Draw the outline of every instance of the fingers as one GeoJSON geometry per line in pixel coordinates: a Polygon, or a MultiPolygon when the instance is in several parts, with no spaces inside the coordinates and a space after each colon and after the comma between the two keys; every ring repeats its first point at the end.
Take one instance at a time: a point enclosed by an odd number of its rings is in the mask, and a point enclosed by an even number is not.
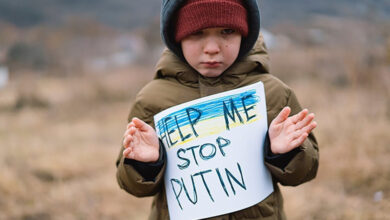
{"type": "Polygon", "coordinates": [[[134,117],[133,119],[129,124],[128,122],[127,128],[123,136],[123,141],[122,146],[123,144],[124,148],[127,148],[132,141],[133,141],[134,137],[133,137],[137,131],[137,122],[138,124],[143,121],[140,120],[135,118],[134,117]],[[133,122],[134,119],[135,119],[136,123],[133,122]]]}
{"type": "Polygon", "coordinates": [[[290,107],[284,107],[278,115],[273,121],[273,123],[279,124],[280,123],[284,122],[288,117],[291,111],[290,107]]]}
{"type": "Polygon", "coordinates": [[[294,124],[298,123],[298,122],[303,120],[306,116],[308,114],[308,110],[307,109],[303,109],[302,111],[295,115],[291,117],[292,121],[294,124]]]}
{"type": "Polygon", "coordinates": [[[134,157],[134,152],[132,148],[130,147],[131,148],[126,148],[123,152],[123,156],[125,156],[125,157],[130,159],[134,159],[135,155],[134,157]]]}
{"type": "Polygon", "coordinates": [[[305,133],[303,133],[296,139],[291,142],[290,146],[292,146],[289,148],[293,149],[303,144],[303,143],[308,136],[308,134],[304,132],[305,133]]]}
{"type": "Polygon", "coordinates": [[[306,118],[305,116],[301,121],[297,121],[299,122],[296,124],[296,129],[301,129],[303,128],[312,122],[315,116],[314,113],[312,113],[307,115],[306,114],[306,118]]]}
{"type": "Polygon", "coordinates": [[[134,135],[134,133],[135,133],[137,129],[135,127],[131,127],[126,130],[124,136],[123,134],[123,138],[124,138],[129,135],[134,135]]]}
{"type": "MultiPolygon", "coordinates": [[[[292,134],[291,139],[294,140],[298,138],[303,134],[306,133],[308,135],[315,127],[316,129],[317,123],[317,122],[313,121],[315,122],[309,122],[309,124],[300,129],[294,130],[296,131],[292,134]]],[[[311,120],[313,120],[312,118],[311,120]]]]}
{"type": "Polygon", "coordinates": [[[302,129],[301,130],[297,130],[292,134],[290,143],[291,149],[295,148],[301,145],[308,136],[311,131],[317,126],[317,123],[315,122],[311,122],[310,124],[306,126],[302,129]]]}
{"type": "Polygon", "coordinates": [[[308,114],[308,110],[306,108],[299,113],[293,116],[292,117],[292,121],[295,125],[295,130],[298,131],[306,132],[308,135],[317,125],[318,124],[314,121],[313,121],[315,117],[315,114],[313,113],[308,114]]]}
{"type": "Polygon", "coordinates": [[[137,140],[135,136],[137,131],[138,130],[134,127],[129,126],[130,128],[126,130],[124,137],[123,144],[124,149],[123,154],[125,157],[130,159],[134,159],[134,144],[136,144],[137,140]]]}
{"type": "Polygon", "coordinates": [[[317,122],[313,121],[315,122],[312,122],[308,125],[302,129],[302,130],[308,134],[315,128],[317,127],[317,122]]]}
{"type": "Polygon", "coordinates": [[[135,127],[135,124],[133,122],[129,122],[131,123],[128,123],[127,128],[128,129],[132,127],[135,127]]]}
{"type": "Polygon", "coordinates": [[[123,137],[123,146],[127,147],[125,146],[127,145],[133,140],[133,136],[136,132],[138,130],[134,127],[129,127],[131,128],[127,129],[123,137]]]}
{"type": "Polygon", "coordinates": [[[132,150],[131,148],[126,148],[123,152],[123,156],[128,157],[128,156],[132,150]]]}
{"type": "Polygon", "coordinates": [[[317,122],[313,121],[314,117],[314,114],[311,114],[306,117],[297,125],[298,129],[291,135],[290,148],[293,149],[301,145],[305,140],[313,129],[317,127],[317,122]]]}
{"type": "Polygon", "coordinates": [[[143,121],[135,117],[132,120],[132,122],[135,126],[136,127],[142,131],[147,131],[149,127],[148,127],[149,125],[143,121]]]}
{"type": "Polygon", "coordinates": [[[122,154],[127,158],[133,159],[145,162],[150,162],[152,159],[154,162],[156,148],[158,150],[158,139],[152,127],[143,121],[137,118],[133,118],[127,126],[127,128],[123,136],[123,145],[124,149],[122,154]],[[149,153],[144,153],[149,151],[153,153],[151,157],[149,153]],[[155,147],[152,149],[151,151],[151,147],[155,147]]]}
{"type": "Polygon", "coordinates": [[[128,148],[133,140],[133,137],[129,135],[125,137],[123,141],[123,144],[122,144],[125,149],[128,148]]]}

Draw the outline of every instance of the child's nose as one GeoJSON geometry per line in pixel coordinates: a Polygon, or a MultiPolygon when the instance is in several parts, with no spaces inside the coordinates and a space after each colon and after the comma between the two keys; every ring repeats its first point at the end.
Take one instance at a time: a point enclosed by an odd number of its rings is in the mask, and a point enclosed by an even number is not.
{"type": "Polygon", "coordinates": [[[213,38],[210,38],[205,41],[204,49],[204,53],[209,54],[216,54],[220,52],[220,48],[219,44],[217,40],[213,38]]]}

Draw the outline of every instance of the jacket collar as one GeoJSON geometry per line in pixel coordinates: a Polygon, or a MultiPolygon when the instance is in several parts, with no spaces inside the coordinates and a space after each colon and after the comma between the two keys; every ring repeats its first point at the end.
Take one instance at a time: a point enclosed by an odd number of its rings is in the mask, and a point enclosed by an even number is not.
{"type": "Polygon", "coordinates": [[[242,81],[249,73],[255,72],[259,74],[269,72],[269,60],[264,41],[261,35],[253,48],[248,55],[237,61],[228,69],[218,77],[210,78],[204,77],[198,73],[186,63],[185,63],[171,51],[166,48],[156,66],[156,72],[155,79],[168,78],[175,78],[182,84],[193,87],[199,87],[199,84],[203,84],[209,86],[213,86],[221,83],[235,85],[242,81]]]}

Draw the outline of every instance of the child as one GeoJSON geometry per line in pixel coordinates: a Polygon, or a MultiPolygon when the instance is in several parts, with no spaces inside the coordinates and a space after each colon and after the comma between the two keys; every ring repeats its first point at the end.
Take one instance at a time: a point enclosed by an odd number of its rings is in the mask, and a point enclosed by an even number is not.
{"type": "Polygon", "coordinates": [[[117,161],[117,180],[121,188],[138,197],[154,196],[150,219],[169,219],[167,203],[163,181],[166,163],[164,148],[158,138],[154,129],[153,116],[170,107],[196,99],[262,81],[265,89],[269,130],[265,145],[265,164],[272,176],[274,192],[258,204],[243,210],[215,217],[212,219],[285,219],[282,196],[277,184],[295,186],[315,178],[318,166],[318,148],[315,138],[311,132],[316,126],[313,114],[309,114],[306,109],[302,110],[292,90],[276,78],[268,73],[268,59],[262,36],[258,38],[260,22],[258,6],[256,0],[163,0],[161,22],[162,38],[169,50],[165,50],[158,64],[155,78],[140,91],[129,114],[129,123],[125,132],[121,151],[117,161]]]}

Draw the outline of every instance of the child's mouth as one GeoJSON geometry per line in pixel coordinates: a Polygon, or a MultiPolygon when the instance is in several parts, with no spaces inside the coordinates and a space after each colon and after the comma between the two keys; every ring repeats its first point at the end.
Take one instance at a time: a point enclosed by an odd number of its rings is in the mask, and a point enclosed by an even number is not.
{"type": "Polygon", "coordinates": [[[222,62],[213,61],[209,61],[207,62],[201,62],[201,64],[209,68],[216,68],[221,66],[222,64],[222,62]]]}

